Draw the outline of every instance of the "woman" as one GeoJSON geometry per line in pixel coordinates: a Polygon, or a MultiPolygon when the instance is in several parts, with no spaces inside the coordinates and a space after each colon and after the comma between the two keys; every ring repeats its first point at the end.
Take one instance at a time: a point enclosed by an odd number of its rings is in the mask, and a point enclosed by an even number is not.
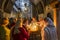
{"type": "Polygon", "coordinates": [[[8,27],[7,29],[7,26],[9,22],[10,21],[6,18],[2,18],[1,20],[0,31],[0,40],[10,40],[10,31],[8,27]]]}
{"type": "Polygon", "coordinates": [[[52,20],[51,19],[47,17],[47,18],[44,19],[44,26],[43,26],[41,31],[42,39],[43,40],[58,40],[57,35],[56,29],[54,25],[52,20]]]}
{"type": "Polygon", "coordinates": [[[12,34],[13,40],[27,40],[29,38],[29,34],[28,33],[22,25],[23,24],[22,20],[18,20],[15,26],[12,30],[12,34]]]}

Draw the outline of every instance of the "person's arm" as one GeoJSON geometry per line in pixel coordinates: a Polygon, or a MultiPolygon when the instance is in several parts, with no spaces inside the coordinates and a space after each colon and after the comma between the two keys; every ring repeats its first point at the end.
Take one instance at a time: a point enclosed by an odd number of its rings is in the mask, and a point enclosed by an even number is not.
{"type": "Polygon", "coordinates": [[[46,31],[44,30],[42,30],[41,37],[42,35],[42,40],[48,40],[48,35],[46,31]]]}

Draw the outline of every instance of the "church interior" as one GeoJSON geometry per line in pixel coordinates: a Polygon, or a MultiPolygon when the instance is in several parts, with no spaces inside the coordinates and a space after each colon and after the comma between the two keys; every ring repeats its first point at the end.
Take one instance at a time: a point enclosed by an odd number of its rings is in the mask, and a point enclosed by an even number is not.
{"type": "Polygon", "coordinates": [[[20,17],[29,19],[33,17],[37,19],[38,20],[40,16],[46,17],[50,17],[52,19],[57,30],[58,38],[58,40],[60,40],[60,0],[0,0],[0,18],[5,17],[11,18],[11,17],[15,18],[20,17]]]}

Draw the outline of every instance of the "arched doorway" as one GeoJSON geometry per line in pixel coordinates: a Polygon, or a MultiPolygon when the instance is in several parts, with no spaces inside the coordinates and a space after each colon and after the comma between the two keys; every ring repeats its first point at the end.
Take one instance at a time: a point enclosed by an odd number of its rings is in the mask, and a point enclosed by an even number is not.
{"type": "Polygon", "coordinates": [[[33,15],[32,13],[33,17],[35,17],[37,19],[39,18],[37,17],[41,14],[45,14],[44,8],[44,4],[43,1],[40,1],[36,4],[35,5],[32,1],[32,11],[33,15]]]}

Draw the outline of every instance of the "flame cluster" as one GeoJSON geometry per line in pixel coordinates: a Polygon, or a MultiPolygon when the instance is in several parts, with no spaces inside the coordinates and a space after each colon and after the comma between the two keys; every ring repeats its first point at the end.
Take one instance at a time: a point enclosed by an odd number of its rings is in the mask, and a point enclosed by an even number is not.
{"type": "Polygon", "coordinates": [[[29,25],[30,31],[34,32],[38,30],[38,26],[37,22],[33,22],[35,23],[32,23],[29,25]]]}

